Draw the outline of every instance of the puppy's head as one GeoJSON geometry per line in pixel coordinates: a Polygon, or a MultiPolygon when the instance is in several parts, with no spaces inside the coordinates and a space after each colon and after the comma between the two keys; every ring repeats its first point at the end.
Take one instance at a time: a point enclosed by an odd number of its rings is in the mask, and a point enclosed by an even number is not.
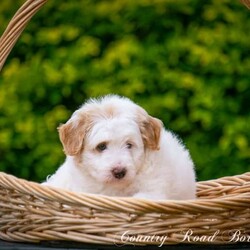
{"type": "Polygon", "coordinates": [[[159,145],[160,135],[162,127],[161,121],[148,115],[146,111],[128,99],[115,96],[109,96],[96,100],[91,100],[85,104],[73,114],[69,121],[59,127],[59,131],[60,139],[63,145],[65,154],[73,156],[78,167],[83,171],[87,171],[90,176],[99,182],[113,184],[122,184],[132,182],[136,175],[143,165],[145,150],[159,150],[159,145]]]}

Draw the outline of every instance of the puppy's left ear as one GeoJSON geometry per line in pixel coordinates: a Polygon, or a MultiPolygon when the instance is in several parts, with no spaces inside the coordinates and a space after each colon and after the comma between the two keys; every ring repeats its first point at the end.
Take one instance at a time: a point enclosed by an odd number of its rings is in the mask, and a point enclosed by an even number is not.
{"type": "Polygon", "coordinates": [[[86,121],[83,120],[85,119],[72,119],[72,118],[65,124],[63,124],[58,127],[59,135],[61,141],[63,145],[65,154],[67,155],[74,156],[78,154],[81,150],[83,145],[83,141],[86,134],[86,121]]]}
{"type": "Polygon", "coordinates": [[[163,126],[162,122],[158,119],[148,115],[144,110],[140,112],[139,113],[139,126],[142,137],[145,147],[146,147],[153,150],[159,150],[159,144],[161,132],[163,126]]]}

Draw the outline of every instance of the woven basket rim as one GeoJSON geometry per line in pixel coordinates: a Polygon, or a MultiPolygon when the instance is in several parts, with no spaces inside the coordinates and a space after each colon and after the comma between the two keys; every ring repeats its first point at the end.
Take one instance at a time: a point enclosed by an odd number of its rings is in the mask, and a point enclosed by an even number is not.
{"type": "MultiPolygon", "coordinates": [[[[2,216],[0,223],[0,239],[11,241],[31,242],[63,240],[108,245],[116,243],[123,244],[122,235],[129,231],[133,235],[149,237],[153,235],[164,235],[168,237],[164,245],[170,245],[182,243],[198,244],[194,241],[184,240],[183,235],[190,230],[207,241],[197,243],[208,244],[230,244],[237,243],[237,241],[232,242],[230,235],[233,231],[243,233],[243,241],[247,243],[250,220],[249,216],[250,192],[250,172],[241,175],[225,177],[213,180],[197,183],[197,190],[207,190],[210,196],[210,188],[217,190],[222,188],[222,192],[230,190],[239,192],[231,195],[223,197],[219,191],[218,198],[189,200],[171,200],[157,201],[128,197],[114,197],[81,193],[75,193],[64,190],[35,183],[4,173],[0,173],[0,212],[2,216]],[[211,243],[209,239],[213,234],[218,234],[211,243]]],[[[146,242],[142,239],[131,244],[133,245],[156,245],[158,242],[146,242]]]]}
{"type": "Polygon", "coordinates": [[[87,205],[96,209],[129,212],[133,213],[170,212],[183,212],[184,209],[187,213],[192,211],[199,212],[220,211],[223,209],[227,210],[229,205],[231,209],[239,209],[243,207],[249,207],[250,197],[250,171],[240,175],[224,177],[212,180],[197,182],[197,187],[204,185],[216,185],[222,186],[220,183],[233,181],[238,183],[244,183],[243,185],[247,190],[247,192],[227,195],[209,199],[200,198],[192,200],[165,200],[157,201],[137,198],[129,197],[114,197],[95,194],[71,192],[63,189],[41,185],[41,184],[15,177],[15,176],[0,172],[0,186],[6,188],[10,188],[27,195],[33,195],[43,199],[55,200],[64,203],[71,203],[77,205],[87,205]]]}

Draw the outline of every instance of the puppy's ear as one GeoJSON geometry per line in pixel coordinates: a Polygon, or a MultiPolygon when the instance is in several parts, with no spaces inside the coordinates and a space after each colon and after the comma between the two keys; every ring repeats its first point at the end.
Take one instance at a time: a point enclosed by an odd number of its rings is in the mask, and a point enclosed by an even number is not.
{"type": "Polygon", "coordinates": [[[83,145],[83,141],[86,134],[87,126],[87,119],[84,119],[84,117],[79,118],[73,117],[65,124],[63,124],[58,127],[59,135],[61,141],[63,145],[65,154],[67,155],[74,156],[78,154],[81,150],[83,145]]]}
{"type": "Polygon", "coordinates": [[[159,143],[161,132],[163,126],[161,121],[158,119],[148,115],[144,110],[142,112],[142,109],[139,113],[139,126],[142,137],[145,147],[146,147],[153,150],[159,150],[159,143]]]}

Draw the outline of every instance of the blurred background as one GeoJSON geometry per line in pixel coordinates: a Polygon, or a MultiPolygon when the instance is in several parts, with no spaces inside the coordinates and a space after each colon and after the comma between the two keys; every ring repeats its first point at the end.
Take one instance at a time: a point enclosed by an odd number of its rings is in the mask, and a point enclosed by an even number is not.
{"type": "MultiPolygon", "coordinates": [[[[230,175],[240,174],[250,170],[250,41],[250,11],[237,0],[209,0],[205,1],[191,0],[73,0],[69,1],[49,1],[33,18],[12,51],[0,75],[0,170],[29,180],[42,181],[57,168],[65,159],[57,131],[57,126],[67,120],[70,116],[86,99],[112,93],[127,96],[143,107],[152,115],[161,119],[167,129],[173,130],[183,141],[189,150],[196,166],[198,180],[205,180],[230,175]]],[[[0,32],[2,33],[10,19],[24,1],[17,0],[1,1],[0,10],[0,32]]]]}

